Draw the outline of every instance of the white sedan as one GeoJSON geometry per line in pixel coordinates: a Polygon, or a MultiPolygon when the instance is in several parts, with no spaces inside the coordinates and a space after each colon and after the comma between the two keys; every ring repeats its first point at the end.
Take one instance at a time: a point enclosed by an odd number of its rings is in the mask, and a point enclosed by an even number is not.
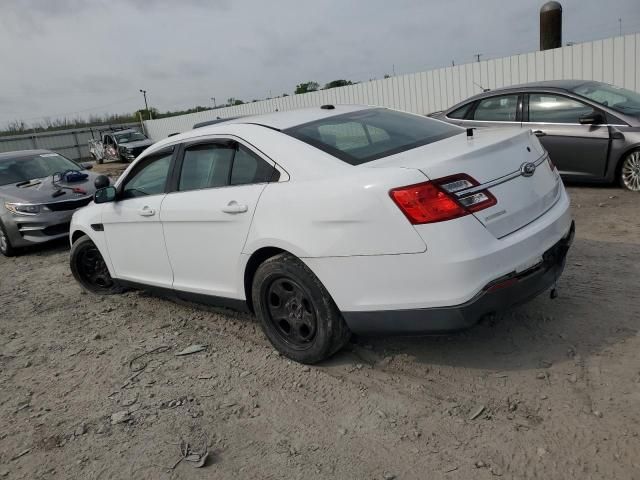
{"type": "Polygon", "coordinates": [[[327,105],[320,107],[236,119],[167,138],[147,149],[123,174],[113,187],[100,178],[94,203],[76,212],[71,223],[71,270],[85,289],[98,294],[113,294],[128,288],[152,288],[185,298],[255,312],[268,338],[281,353],[303,363],[317,362],[335,353],[348,341],[350,333],[403,334],[451,331],[471,326],[483,316],[527,300],[554,286],[563,269],[574,229],[569,210],[569,200],[553,164],[535,136],[528,131],[486,130],[471,132],[427,117],[376,107],[327,105]]]}

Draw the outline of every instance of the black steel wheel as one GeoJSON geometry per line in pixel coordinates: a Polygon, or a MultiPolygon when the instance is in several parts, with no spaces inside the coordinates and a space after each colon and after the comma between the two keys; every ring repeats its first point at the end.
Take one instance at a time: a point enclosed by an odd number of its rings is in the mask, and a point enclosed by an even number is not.
{"type": "Polygon", "coordinates": [[[122,289],[117,282],[111,276],[104,260],[100,252],[91,239],[87,236],[83,236],[74,243],[71,250],[70,259],[70,266],[73,274],[77,281],[87,290],[93,293],[106,295],[111,294],[121,293],[122,289]]]}
{"type": "Polygon", "coordinates": [[[263,301],[266,306],[268,318],[278,335],[293,348],[303,350],[311,347],[317,331],[317,324],[316,315],[310,299],[310,294],[296,281],[288,277],[275,278],[263,291],[265,297],[263,301]]]}
{"type": "Polygon", "coordinates": [[[319,280],[305,264],[292,255],[284,253],[268,259],[259,266],[255,274],[252,285],[252,298],[255,312],[267,337],[278,351],[290,358],[302,363],[316,363],[331,356],[345,345],[350,337],[350,332],[340,312],[329,294],[319,280]]]}

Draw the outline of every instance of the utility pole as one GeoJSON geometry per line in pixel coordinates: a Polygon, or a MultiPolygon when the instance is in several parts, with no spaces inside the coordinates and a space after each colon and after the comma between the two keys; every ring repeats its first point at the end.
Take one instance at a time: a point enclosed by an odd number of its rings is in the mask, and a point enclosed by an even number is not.
{"type": "Polygon", "coordinates": [[[478,53],[473,55],[476,57],[476,61],[479,62],[480,62],[480,57],[484,54],[478,53]]]}
{"type": "Polygon", "coordinates": [[[149,114],[149,119],[152,120],[152,117],[151,112],[148,107],[147,99],[146,95],[147,91],[142,89],[138,90],[143,94],[145,104],[145,108],[149,114]]]}
{"type": "Polygon", "coordinates": [[[619,20],[619,35],[622,36],[622,18],[617,19],[619,20]]]}
{"type": "Polygon", "coordinates": [[[211,101],[213,102],[214,109],[218,107],[216,107],[216,102],[215,97],[211,97],[211,101]]]}
{"type": "Polygon", "coordinates": [[[455,62],[453,59],[451,63],[453,68],[454,66],[455,68],[455,62]]]}

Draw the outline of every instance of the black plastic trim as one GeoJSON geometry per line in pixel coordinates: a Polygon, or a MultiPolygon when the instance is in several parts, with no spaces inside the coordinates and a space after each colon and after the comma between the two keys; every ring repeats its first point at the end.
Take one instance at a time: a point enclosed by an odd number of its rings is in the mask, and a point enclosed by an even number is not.
{"type": "Polygon", "coordinates": [[[137,289],[144,290],[169,299],[175,299],[175,298],[200,304],[231,309],[243,312],[250,312],[246,300],[242,300],[195,293],[176,290],[170,288],[153,286],[147,285],[142,283],[125,280],[117,279],[118,283],[125,288],[137,289]]]}

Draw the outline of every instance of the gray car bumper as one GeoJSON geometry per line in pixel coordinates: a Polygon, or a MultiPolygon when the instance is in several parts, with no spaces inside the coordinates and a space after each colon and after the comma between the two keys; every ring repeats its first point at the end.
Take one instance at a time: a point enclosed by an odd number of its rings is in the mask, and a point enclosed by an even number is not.
{"type": "Polygon", "coordinates": [[[57,212],[43,212],[36,215],[14,215],[8,212],[2,215],[0,218],[5,228],[9,241],[13,247],[18,248],[45,242],[68,236],[69,226],[74,210],[66,210],[57,212]]]}

